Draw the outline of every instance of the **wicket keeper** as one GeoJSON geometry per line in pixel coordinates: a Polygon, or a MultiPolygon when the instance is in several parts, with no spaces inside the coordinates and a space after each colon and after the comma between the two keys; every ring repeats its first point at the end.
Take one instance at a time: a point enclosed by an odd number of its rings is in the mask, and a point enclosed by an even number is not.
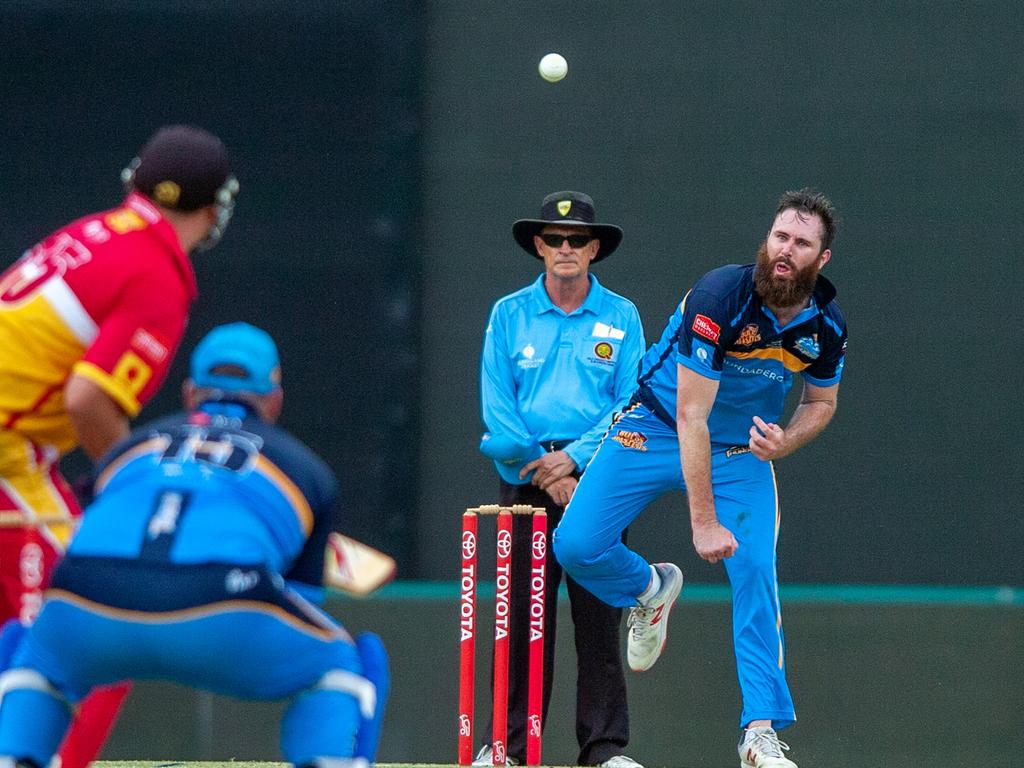
{"type": "Polygon", "coordinates": [[[374,762],[389,681],[387,657],[380,639],[370,633],[355,638],[313,604],[323,593],[324,554],[337,492],[334,473],[302,443],[274,424],[283,406],[278,350],[268,333],[238,322],[216,328],[199,343],[191,358],[191,378],[184,387],[185,411],[136,430],[100,462],[95,499],[54,575],[41,611],[16,652],[11,668],[0,676],[0,758],[39,768],[47,766],[70,722],[74,705],[95,687],[126,679],[162,679],[246,699],[290,699],[281,726],[281,748],[288,762],[311,768],[365,768],[374,762]]]}

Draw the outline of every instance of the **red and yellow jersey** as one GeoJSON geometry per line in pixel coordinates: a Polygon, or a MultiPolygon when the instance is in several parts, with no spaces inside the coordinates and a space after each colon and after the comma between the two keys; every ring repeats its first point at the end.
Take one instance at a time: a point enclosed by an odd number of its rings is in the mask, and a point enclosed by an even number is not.
{"type": "Polygon", "coordinates": [[[146,198],[133,193],[117,208],[84,217],[60,229],[30,249],[0,277],[0,429],[14,430],[38,445],[53,445],[63,454],[78,443],[64,406],[63,389],[71,373],[86,376],[100,386],[130,417],[135,415],[161,384],[183,334],[189,307],[196,294],[195,275],[172,227],[146,198]]]}

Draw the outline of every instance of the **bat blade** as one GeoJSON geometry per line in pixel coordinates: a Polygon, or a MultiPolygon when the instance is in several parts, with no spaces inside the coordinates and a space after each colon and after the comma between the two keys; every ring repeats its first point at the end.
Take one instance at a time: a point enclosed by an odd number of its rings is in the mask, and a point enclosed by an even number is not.
{"type": "Polygon", "coordinates": [[[396,574],[397,566],[394,559],[382,552],[340,533],[333,532],[329,535],[326,549],[324,583],[328,586],[338,589],[357,597],[365,597],[392,580],[396,574]]]}

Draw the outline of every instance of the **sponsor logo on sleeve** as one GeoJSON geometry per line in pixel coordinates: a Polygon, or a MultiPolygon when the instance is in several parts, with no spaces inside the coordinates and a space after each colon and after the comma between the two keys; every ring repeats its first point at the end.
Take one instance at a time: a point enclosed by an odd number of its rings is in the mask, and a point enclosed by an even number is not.
{"type": "Polygon", "coordinates": [[[137,350],[156,363],[161,363],[168,357],[169,353],[168,347],[155,336],[154,334],[143,328],[138,328],[133,336],[130,345],[137,350]]]}
{"type": "Polygon", "coordinates": [[[692,330],[696,333],[716,343],[720,340],[720,326],[708,317],[702,314],[697,314],[694,319],[692,326],[692,330]]]}

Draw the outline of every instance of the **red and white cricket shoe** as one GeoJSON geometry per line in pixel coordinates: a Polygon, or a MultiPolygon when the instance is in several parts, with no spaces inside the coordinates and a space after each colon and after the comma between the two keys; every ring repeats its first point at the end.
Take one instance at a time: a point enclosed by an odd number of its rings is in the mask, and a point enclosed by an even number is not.
{"type": "Polygon", "coordinates": [[[670,612],[683,586],[683,577],[680,569],[672,563],[658,563],[653,565],[658,571],[661,581],[661,586],[657,593],[644,605],[631,608],[627,620],[627,626],[629,631],[627,645],[627,659],[631,669],[638,672],[650,669],[660,656],[667,639],[667,625],[670,612]]]}
{"type": "Polygon", "coordinates": [[[796,764],[783,755],[783,751],[788,751],[790,746],[779,740],[776,732],[769,726],[746,729],[738,747],[738,751],[741,758],[741,768],[798,768],[796,764]]]}

